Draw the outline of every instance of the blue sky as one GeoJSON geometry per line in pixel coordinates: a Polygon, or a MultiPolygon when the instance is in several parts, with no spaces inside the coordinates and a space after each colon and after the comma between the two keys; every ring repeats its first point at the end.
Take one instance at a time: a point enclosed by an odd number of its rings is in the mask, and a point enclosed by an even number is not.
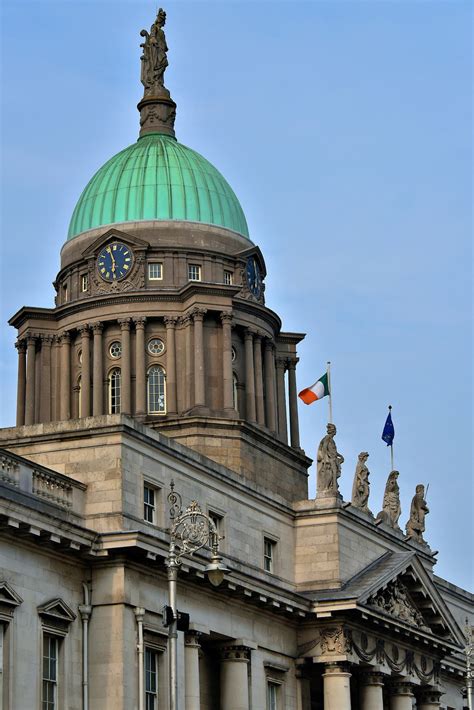
{"type": "MultiPolygon", "coordinates": [[[[345,457],[340,489],[349,499],[358,452],[368,450],[371,475],[371,509],[378,512],[389,467],[389,453],[380,438],[388,404],[392,404],[396,431],[395,462],[400,474],[404,526],[417,482],[430,483],[426,539],[439,553],[436,573],[468,588],[472,587],[472,220],[471,205],[472,175],[471,100],[472,6],[470,2],[355,0],[323,2],[166,2],[170,66],[165,79],[178,106],[177,139],[203,154],[226,176],[242,203],[254,242],[261,247],[267,262],[267,305],[281,315],[285,330],[308,333],[299,350],[298,385],[308,386],[323,373],[327,359],[331,360],[338,447],[345,457]]],[[[88,179],[108,158],[137,139],[138,123],[140,29],[152,23],[157,5],[147,2],[2,0],[2,324],[22,305],[51,306],[60,251],[74,206],[88,179]]],[[[15,416],[16,360],[13,329],[4,326],[1,335],[2,426],[12,425],[15,416]]],[[[300,408],[302,446],[312,458],[326,426],[326,401],[300,408]]]]}

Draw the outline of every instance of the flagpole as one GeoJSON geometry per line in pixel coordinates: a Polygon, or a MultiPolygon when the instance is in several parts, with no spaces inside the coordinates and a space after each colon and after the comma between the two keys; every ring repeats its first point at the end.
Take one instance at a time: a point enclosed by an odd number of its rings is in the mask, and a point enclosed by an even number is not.
{"type": "MultiPolygon", "coordinates": [[[[391,456],[391,471],[395,470],[394,469],[394,459],[393,444],[393,440],[390,446],[391,456]]],[[[389,414],[391,414],[392,407],[393,406],[389,405],[389,414]]]]}
{"type": "Polygon", "coordinates": [[[328,402],[329,406],[329,423],[333,423],[332,402],[332,389],[331,385],[330,366],[331,364],[329,360],[327,363],[327,378],[329,394],[328,402]]]}

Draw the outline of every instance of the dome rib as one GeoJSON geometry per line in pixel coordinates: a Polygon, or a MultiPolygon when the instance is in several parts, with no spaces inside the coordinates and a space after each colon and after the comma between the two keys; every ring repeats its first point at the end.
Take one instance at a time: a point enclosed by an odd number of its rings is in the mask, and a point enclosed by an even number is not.
{"type": "Polygon", "coordinates": [[[249,239],[248,228],[244,214],[235,194],[222,175],[203,156],[178,142],[172,137],[157,133],[146,135],[113,157],[102,166],[87,184],[73,212],[67,239],[72,239],[81,233],[90,229],[118,223],[154,220],[188,221],[220,226],[236,232],[249,239]]]}

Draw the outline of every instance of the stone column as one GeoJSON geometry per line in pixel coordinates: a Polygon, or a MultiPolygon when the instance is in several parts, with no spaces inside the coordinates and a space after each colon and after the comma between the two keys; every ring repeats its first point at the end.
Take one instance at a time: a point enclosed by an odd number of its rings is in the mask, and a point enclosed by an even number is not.
{"type": "Polygon", "coordinates": [[[131,366],[130,343],[130,327],[131,319],[128,318],[118,320],[121,328],[122,357],[121,359],[121,412],[131,415],[131,366]]]}
{"type": "Polygon", "coordinates": [[[176,361],[176,349],[175,330],[178,318],[173,316],[163,318],[166,327],[167,337],[167,357],[166,361],[167,365],[166,372],[167,404],[167,411],[169,415],[175,415],[177,412],[177,384],[176,361]]]}
{"type": "Polygon", "coordinates": [[[25,403],[25,424],[28,425],[34,424],[35,400],[35,382],[36,366],[35,362],[36,356],[36,336],[32,335],[27,335],[26,378],[25,403]]]}
{"type": "Polygon", "coordinates": [[[324,694],[324,710],[351,710],[350,679],[351,675],[348,671],[346,666],[338,663],[328,663],[325,667],[325,673],[323,674],[324,694]]]}
{"type": "Polygon", "coordinates": [[[89,417],[91,413],[90,406],[91,383],[90,364],[90,330],[88,325],[83,325],[79,330],[81,337],[82,363],[81,368],[81,390],[80,394],[81,400],[81,417],[89,417]]]}
{"type": "Polygon", "coordinates": [[[246,416],[248,422],[256,423],[255,385],[254,363],[253,344],[253,340],[254,332],[250,329],[245,330],[245,373],[246,381],[245,385],[246,389],[246,416]]]}
{"type": "Polygon", "coordinates": [[[286,403],[285,376],[286,360],[282,358],[276,358],[276,365],[277,396],[278,412],[278,434],[279,438],[283,443],[288,444],[286,403]]]}
{"type": "Polygon", "coordinates": [[[19,340],[15,345],[18,351],[18,370],[17,393],[17,407],[16,426],[23,426],[25,423],[25,404],[26,382],[26,342],[23,340],[19,340]]]}
{"type": "Polygon", "coordinates": [[[98,416],[103,414],[103,364],[102,341],[103,323],[97,322],[92,325],[93,333],[93,416],[98,416]]]}
{"type": "Polygon", "coordinates": [[[207,309],[195,308],[192,312],[194,323],[194,371],[195,385],[194,392],[195,396],[194,407],[205,407],[205,380],[204,357],[203,324],[203,319],[207,309]]]}
{"type": "Polygon", "coordinates": [[[146,372],[145,349],[145,331],[146,317],[139,317],[134,319],[136,331],[136,404],[136,414],[143,417],[147,412],[146,389],[146,372]]]}
{"type": "Polygon", "coordinates": [[[51,349],[53,340],[53,336],[49,335],[42,335],[41,338],[42,343],[41,352],[41,381],[40,422],[50,422],[52,417],[51,416],[51,349]]]}
{"type": "Polygon", "coordinates": [[[268,429],[272,432],[276,432],[276,412],[275,389],[275,378],[274,355],[274,345],[268,338],[265,342],[264,358],[265,376],[265,388],[266,396],[265,400],[266,406],[266,422],[268,429]]]}
{"type": "Polygon", "coordinates": [[[61,335],[61,356],[60,360],[61,364],[61,395],[60,416],[61,420],[69,420],[71,417],[71,357],[70,353],[71,345],[71,337],[69,331],[64,331],[61,335]]]}
{"type": "Polygon", "coordinates": [[[184,409],[188,410],[192,408],[194,399],[193,394],[193,364],[194,360],[193,355],[193,341],[192,316],[188,313],[181,318],[181,323],[185,332],[185,376],[184,409]]]}
{"type": "Polygon", "coordinates": [[[222,341],[223,347],[223,408],[229,412],[234,412],[233,391],[233,379],[232,356],[232,321],[233,317],[231,312],[222,312],[220,316],[222,323],[222,329],[223,337],[222,341]]]}
{"type": "Polygon", "coordinates": [[[226,710],[249,710],[249,694],[248,671],[248,665],[250,661],[250,649],[244,646],[236,645],[226,647],[222,651],[221,661],[220,692],[220,707],[226,710]]]}
{"type": "Polygon", "coordinates": [[[185,636],[185,710],[200,710],[200,688],[199,665],[199,653],[200,649],[199,638],[201,634],[196,631],[190,631],[185,636]]]}
{"type": "Polygon", "coordinates": [[[288,361],[289,385],[289,403],[290,425],[291,446],[296,449],[300,448],[299,432],[298,411],[296,377],[296,365],[299,360],[296,358],[290,358],[288,361]]]}
{"type": "Polygon", "coordinates": [[[262,336],[257,333],[254,338],[254,360],[255,382],[255,393],[256,407],[257,423],[263,427],[265,424],[264,402],[263,383],[262,356],[262,336]]]}
{"type": "Polygon", "coordinates": [[[390,710],[412,710],[413,700],[413,687],[411,683],[401,680],[399,681],[395,681],[390,684],[390,710]]]}
{"type": "Polygon", "coordinates": [[[361,710],[381,710],[383,707],[383,684],[384,674],[374,671],[363,671],[360,675],[360,680],[359,684],[360,690],[360,704],[361,710]]]}
{"type": "Polygon", "coordinates": [[[439,690],[427,688],[423,688],[417,695],[417,710],[439,710],[440,706],[440,698],[442,694],[439,690]]]}

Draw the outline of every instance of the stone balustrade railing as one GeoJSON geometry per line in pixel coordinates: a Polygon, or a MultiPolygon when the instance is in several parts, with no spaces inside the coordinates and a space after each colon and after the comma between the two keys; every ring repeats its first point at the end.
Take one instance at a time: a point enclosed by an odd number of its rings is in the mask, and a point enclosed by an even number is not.
{"type": "Polygon", "coordinates": [[[17,488],[65,510],[81,515],[84,509],[86,486],[81,483],[58,472],[53,471],[5,450],[0,450],[0,484],[4,483],[17,488]]]}
{"type": "Polygon", "coordinates": [[[56,474],[37,470],[32,470],[32,493],[65,508],[72,508],[72,494],[73,488],[71,484],[65,481],[56,474]]]}

